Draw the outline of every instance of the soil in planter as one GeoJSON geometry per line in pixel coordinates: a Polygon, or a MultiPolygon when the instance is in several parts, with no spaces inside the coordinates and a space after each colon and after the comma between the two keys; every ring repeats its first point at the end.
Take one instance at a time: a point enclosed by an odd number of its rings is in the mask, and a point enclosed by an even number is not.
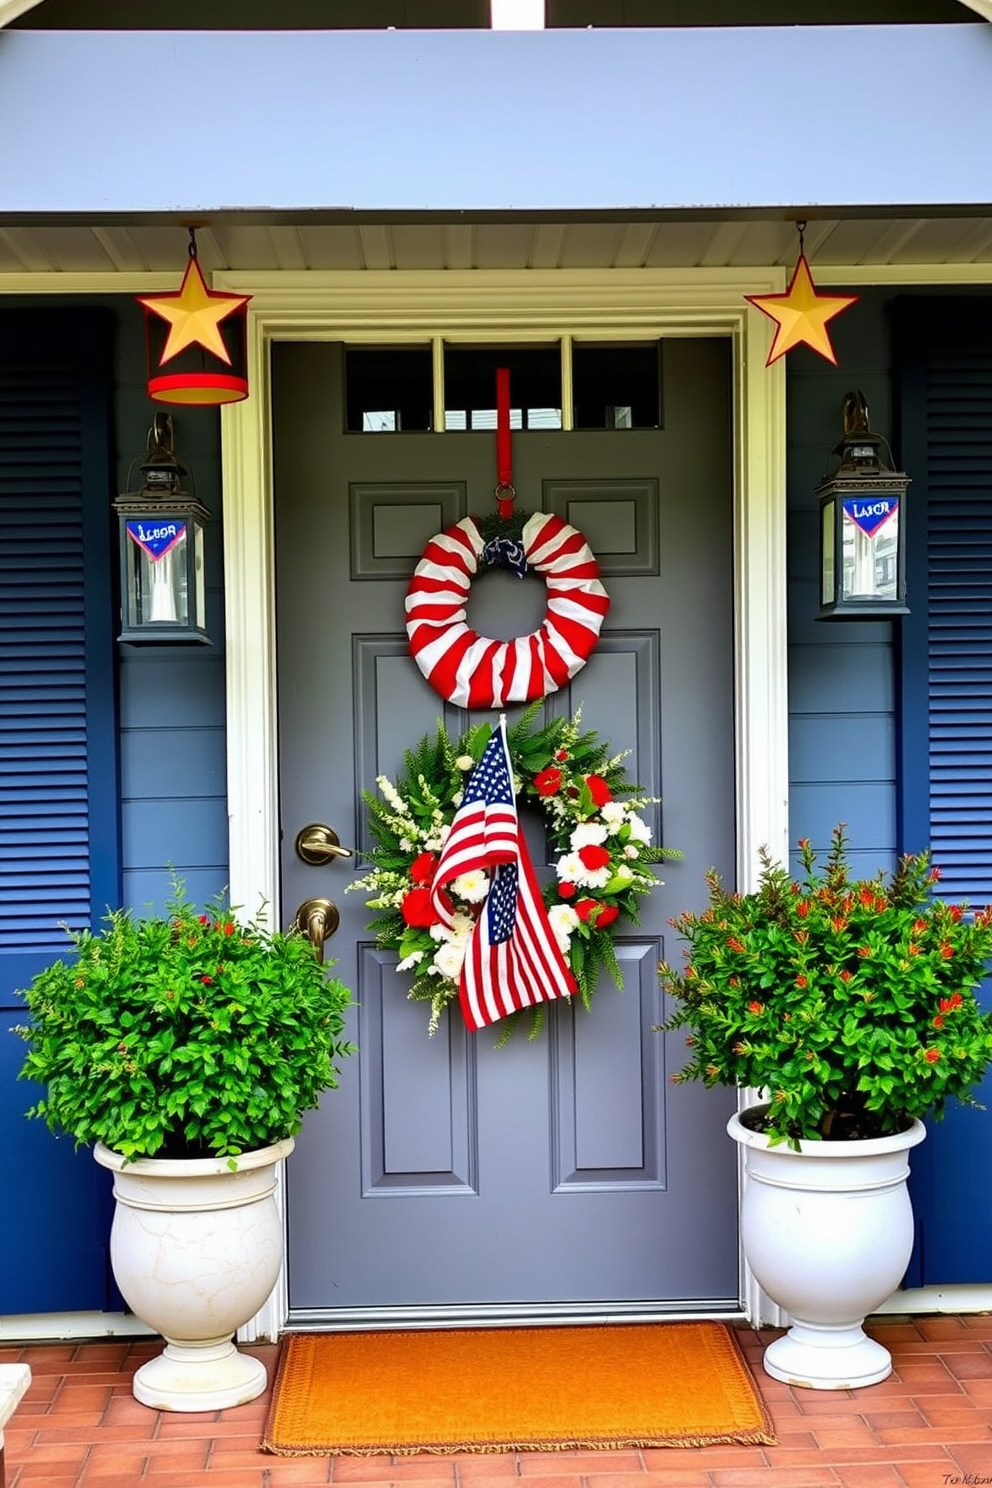
{"type": "MultiPolygon", "coordinates": [[[[821,1140],[846,1141],[874,1139],[908,1130],[913,1122],[907,1117],[900,1118],[894,1125],[883,1122],[878,1113],[865,1110],[854,1096],[850,1102],[827,1112],[821,1122],[818,1135],[821,1140]]],[[[740,1113],[739,1120],[747,1129],[764,1134],[770,1129],[769,1107],[760,1105],[751,1107],[740,1113]]]]}

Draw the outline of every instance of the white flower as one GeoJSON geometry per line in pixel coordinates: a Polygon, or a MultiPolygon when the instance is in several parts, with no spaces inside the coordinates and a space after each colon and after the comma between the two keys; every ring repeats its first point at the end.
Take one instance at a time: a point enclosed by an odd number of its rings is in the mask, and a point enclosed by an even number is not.
{"type": "Polygon", "coordinates": [[[627,811],[622,803],[614,800],[606,803],[600,810],[600,816],[607,825],[611,833],[615,832],[623,823],[627,816],[627,811]]]}
{"type": "Polygon", "coordinates": [[[455,762],[457,768],[464,772],[468,772],[474,768],[475,760],[470,756],[466,755],[458,756],[455,762]]]}
{"type": "Polygon", "coordinates": [[[408,838],[404,837],[400,839],[399,844],[400,849],[405,852],[412,852],[414,845],[408,838]]]}
{"type": "Polygon", "coordinates": [[[463,942],[447,941],[439,949],[433,959],[431,970],[436,970],[437,974],[449,980],[459,979],[465,954],[465,946],[463,942]]]}
{"type": "Polygon", "coordinates": [[[489,877],[484,871],[477,869],[472,869],[454,879],[451,883],[452,892],[459,898],[469,903],[480,903],[485,899],[489,889],[489,877]]]}
{"type": "Polygon", "coordinates": [[[652,834],[650,829],[638,815],[632,813],[629,820],[630,837],[633,841],[646,844],[650,843],[652,834]]]}
{"type": "Polygon", "coordinates": [[[579,919],[576,913],[568,904],[555,904],[548,909],[548,919],[559,948],[563,954],[568,954],[571,936],[579,923],[579,919]]]}
{"type": "Polygon", "coordinates": [[[633,871],[628,867],[626,863],[620,863],[616,865],[614,876],[628,882],[632,880],[634,876],[633,871]]]}
{"type": "Polygon", "coordinates": [[[584,822],[576,826],[570,837],[570,845],[576,853],[581,847],[588,845],[600,845],[604,843],[608,835],[608,828],[603,824],[591,822],[584,822]]]}
{"type": "Polygon", "coordinates": [[[410,969],[418,964],[423,958],[425,953],[421,950],[415,950],[398,963],[396,969],[399,973],[410,969]]]}
{"type": "Polygon", "coordinates": [[[635,846],[631,844],[627,844],[623,850],[625,857],[629,859],[636,859],[640,857],[639,849],[635,846]]]}
{"type": "Polygon", "coordinates": [[[459,791],[452,795],[452,803],[456,809],[461,805],[465,792],[459,791]]]}
{"type": "Polygon", "coordinates": [[[409,814],[409,807],[386,776],[382,775],[376,777],[376,783],[382,795],[395,810],[403,814],[409,814]]]}
{"type": "Polygon", "coordinates": [[[605,887],[613,873],[609,865],[592,870],[586,867],[578,853],[574,852],[560,858],[556,866],[556,871],[559,881],[569,882],[590,889],[605,887]]]}
{"type": "Polygon", "coordinates": [[[453,918],[453,924],[448,934],[449,938],[456,943],[464,944],[472,934],[476,923],[475,919],[457,911],[453,918]]]}

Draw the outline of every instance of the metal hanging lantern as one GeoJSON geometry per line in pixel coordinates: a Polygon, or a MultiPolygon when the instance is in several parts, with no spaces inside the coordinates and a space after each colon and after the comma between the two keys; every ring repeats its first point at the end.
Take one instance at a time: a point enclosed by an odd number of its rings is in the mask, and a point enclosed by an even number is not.
{"type": "Polygon", "coordinates": [[[843,403],[844,434],[833,452],[839,462],[835,470],[824,477],[817,488],[820,525],[821,585],[819,619],[874,619],[906,614],[904,498],[910,477],[894,469],[886,440],[869,429],[867,404],[863,392],[848,392],[843,403]]]}
{"type": "Polygon", "coordinates": [[[139,489],[121,494],[113,504],[119,518],[122,624],[119,640],[131,643],[211,643],[205,629],[204,524],[210,516],[206,508],[182,486],[187,471],[178,463],[173,452],[173,431],[171,415],[158,413],[149,432],[146,457],[140,465],[143,480],[139,489]]]}

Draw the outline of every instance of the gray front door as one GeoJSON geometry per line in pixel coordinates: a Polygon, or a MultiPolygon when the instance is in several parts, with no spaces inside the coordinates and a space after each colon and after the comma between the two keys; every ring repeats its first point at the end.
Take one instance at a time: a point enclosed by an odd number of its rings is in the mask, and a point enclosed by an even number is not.
{"type": "MultiPolygon", "coordinates": [[[[652,1029],[663,1012],[656,972],[671,916],[702,901],[706,868],[734,875],[730,394],[727,343],[675,339],[664,344],[664,428],[651,430],[531,431],[514,435],[514,476],[519,508],[557,511],[591,542],[613,603],[600,643],[567,691],[548,699],[548,708],[574,713],[628,757],[629,777],[663,800],[653,823],[660,840],[685,851],[684,861],[660,866],[666,885],[646,899],[640,926],[623,925],[617,941],[626,987],[601,986],[592,1009],[553,1007],[541,1038],[495,1047],[498,1030],[468,1035],[457,1012],[428,1038],[426,1006],[406,1000],[406,976],[372,943],[362,894],[343,893],[362,865],[305,866],[293,853],[298,829],[313,821],[333,827],[347,846],[369,845],[359,794],[381,773],[394,777],[403,752],[443,720],[455,736],[467,720],[430,689],[406,651],[403,600],[413,568],[430,536],[462,517],[492,510],[495,442],[490,432],[357,434],[342,432],[343,347],[332,344],[277,344],[273,363],[283,918],[308,896],[329,896],[341,910],[341,928],[326,950],[357,999],[350,1030],[361,1054],[345,1063],[341,1084],[306,1121],[288,1172],[290,1308],[294,1319],[315,1324],[377,1318],[579,1314],[735,1302],[738,1285],[735,1162],[725,1127],[733,1096],[670,1084],[684,1050],[652,1029]]],[[[506,638],[533,630],[544,614],[543,583],[497,572],[476,583],[469,618],[481,632],[506,638]]]]}

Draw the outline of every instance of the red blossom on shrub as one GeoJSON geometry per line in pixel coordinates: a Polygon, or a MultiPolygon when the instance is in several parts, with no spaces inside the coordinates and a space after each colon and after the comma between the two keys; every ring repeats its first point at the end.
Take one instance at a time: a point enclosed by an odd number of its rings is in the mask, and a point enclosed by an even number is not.
{"type": "Polygon", "coordinates": [[[747,950],[745,946],[738,937],[729,937],[727,941],[727,948],[737,953],[743,953],[747,950]]]}
{"type": "Polygon", "coordinates": [[[753,1014],[758,1015],[762,1013],[764,1009],[764,1005],[758,1001],[751,1001],[748,1005],[748,1011],[753,1014]]]}
{"type": "Polygon", "coordinates": [[[937,1048],[931,1047],[926,1050],[924,1054],[924,1058],[928,1063],[933,1064],[937,1062],[940,1058],[940,1052],[937,1048]]]}

